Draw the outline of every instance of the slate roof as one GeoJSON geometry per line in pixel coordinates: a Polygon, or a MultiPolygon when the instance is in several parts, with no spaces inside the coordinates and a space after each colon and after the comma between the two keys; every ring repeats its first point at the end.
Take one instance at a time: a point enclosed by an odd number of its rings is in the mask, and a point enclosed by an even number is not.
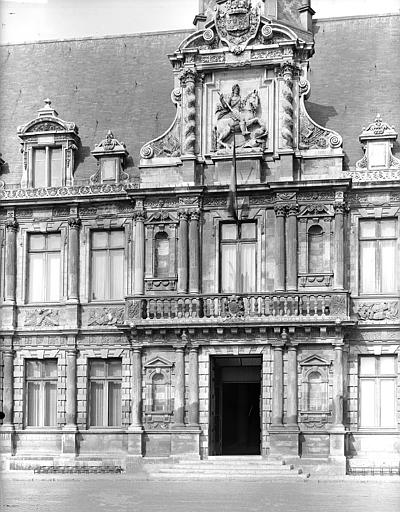
{"type": "MultiPolygon", "coordinates": [[[[22,162],[16,127],[33,119],[46,97],[50,97],[61,119],[77,122],[82,143],[75,175],[78,179],[88,178],[95,170],[96,162],[90,152],[110,128],[119,140],[125,143],[130,154],[129,171],[133,176],[138,174],[139,150],[144,143],[161,134],[173,121],[174,107],[170,100],[170,94],[173,87],[172,68],[167,57],[191,31],[175,31],[158,33],[44,42],[0,46],[0,151],[6,163],[1,178],[9,184],[18,184],[22,173],[22,162]]],[[[320,20],[315,22],[316,53],[310,62],[311,95],[308,104],[309,113],[318,123],[338,131],[343,137],[347,166],[353,166],[363,153],[358,139],[363,127],[373,121],[378,111],[384,120],[400,131],[400,15],[384,15],[320,20]]],[[[394,154],[400,154],[400,144],[396,143],[394,154]]]]}

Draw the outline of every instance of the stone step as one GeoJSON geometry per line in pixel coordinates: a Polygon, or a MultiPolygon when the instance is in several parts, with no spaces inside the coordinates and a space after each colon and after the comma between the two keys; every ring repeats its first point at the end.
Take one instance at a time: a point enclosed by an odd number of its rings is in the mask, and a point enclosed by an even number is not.
{"type": "Polygon", "coordinates": [[[218,478],[233,479],[237,478],[238,479],[244,478],[253,479],[302,479],[307,478],[303,475],[300,475],[296,473],[280,473],[242,472],[244,473],[228,472],[197,472],[193,473],[183,472],[175,472],[171,471],[171,472],[150,473],[146,476],[151,479],[177,479],[181,480],[186,479],[188,480],[193,479],[213,479],[218,478]]]}

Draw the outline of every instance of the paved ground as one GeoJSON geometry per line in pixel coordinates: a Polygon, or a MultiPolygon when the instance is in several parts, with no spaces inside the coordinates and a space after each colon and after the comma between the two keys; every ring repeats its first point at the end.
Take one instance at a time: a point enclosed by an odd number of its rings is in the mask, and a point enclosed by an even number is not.
{"type": "Polygon", "coordinates": [[[311,480],[301,481],[258,482],[244,481],[205,481],[177,482],[137,481],[124,475],[106,476],[60,476],[43,478],[38,476],[29,479],[13,480],[8,477],[1,480],[1,511],[14,512],[99,512],[103,511],[112,512],[241,512],[279,512],[283,511],[312,512],[398,512],[400,508],[400,479],[396,478],[389,482],[376,480],[367,482],[353,481],[321,482],[311,480]]]}

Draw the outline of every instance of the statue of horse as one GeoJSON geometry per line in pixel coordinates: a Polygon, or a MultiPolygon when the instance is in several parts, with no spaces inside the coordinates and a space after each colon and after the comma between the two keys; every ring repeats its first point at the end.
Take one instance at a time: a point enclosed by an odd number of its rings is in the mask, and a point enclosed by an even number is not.
{"type": "Polygon", "coordinates": [[[267,136],[268,132],[264,123],[256,114],[260,103],[260,99],[257,91],[253,89],[244,99],[241,103],[241,108],[230,114],[229,113],[217,120],[216,126],[217,138],[217,149],[230,147],[225,141],[233,132],[241,132],[247,140],[242,146],[250,147],[259,145],[261,139],[267,136]],[[248,128],[254,125],[258,125],[260,127],[252,133],[248,132],[248,128]]]}

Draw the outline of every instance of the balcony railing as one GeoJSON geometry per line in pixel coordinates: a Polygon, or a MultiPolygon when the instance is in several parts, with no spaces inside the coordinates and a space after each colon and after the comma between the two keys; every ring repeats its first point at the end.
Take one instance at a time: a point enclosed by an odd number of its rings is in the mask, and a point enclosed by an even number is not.
{"type": "Polygon", "coordinates": [[[206,323],[236,321],[244,320],[257,322],[262,321],[273,322],[277,320],[286,319],[292,321],[334,321],[338,319],[345,320],[349,318],[347,292],[318,293],[300,293],[250,294],[240,294],[231,295],[223,294],[188,296],[131,297],[127,302],[126,318],[128,322],[137,324],[182,323],[206,323]]]}

